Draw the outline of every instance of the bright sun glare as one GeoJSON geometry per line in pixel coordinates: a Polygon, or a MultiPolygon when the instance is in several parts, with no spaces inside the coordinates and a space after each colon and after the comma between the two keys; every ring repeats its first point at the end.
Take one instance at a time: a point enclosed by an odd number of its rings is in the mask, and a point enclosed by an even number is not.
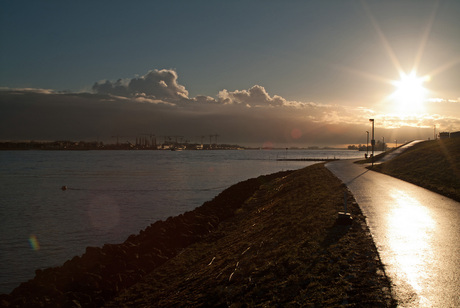
{"type": "Polygon", "coordinates": [[[429,76],[419,77],[414,70],[410,74],[402,73],[400,75],[400,80],[391,82],[396,88],[391,97],[396,104],[396,107],[399,113],[402,114],[414,113],[423,111],[424,107],[424,103],[428,90],[422,85],[426,82],[430,80],[429,76]]]}

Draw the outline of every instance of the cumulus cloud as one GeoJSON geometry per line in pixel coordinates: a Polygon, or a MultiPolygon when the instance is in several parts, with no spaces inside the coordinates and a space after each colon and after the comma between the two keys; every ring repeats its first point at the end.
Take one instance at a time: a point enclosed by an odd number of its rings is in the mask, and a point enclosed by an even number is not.
{"type": "Polygon", "coordinates": [[[194,103],[199,104],[235,104],[250,107],[278,107],[282,106],[301,107],[305,107],[310,105],[299,102],[288,101],[282,97],[277,95],[270,96],[264,87],[259,85],[255,85],[247,90],[241,90],[229,91],[225,89],[221,90],[215,98],[209,96],[199,95],[193,98],[189,98],[189,93],[184,86],[178,83],[178,76],[176,71],[163,69],[161,70],[154,69],[143,76],[130,79],[119,79],[115,81],[106,80],[97,82],[92,86],[93,93],[110,95],[129,98],[136,98],[140,101],[148,102],[149,100],[156,103],[160,102],[174,104],[194,103]]]}
{"type": "Polygon", "coordinates": [[[93,86],[92,88],[95,93],[100,94],[108,94],[112,95],[125,97],[130,96],[130,92],[128,87],[129,83],[126,82],[121,79],[117,80],[118,81],[113,82],[106,80],[107,81],[96,82],[93,86]]]}
{"type": "Polygon", "coordinates": [[[230,92],[225,89],[219,92],[218,97],[218,101],[224,104],[241,104],[247,106],[253,107],[270,106],[281,106],[286,105],[286,100],[279,96],[275,95],[272,97],[269,96],[264,87],[256,85],[247,90],[238,90],[230,92]]]}
{"type": "Polygon", "coordinates": [[[191,99],[192,102],[199,104],[216,104],[217,102],[213,97],[207,96],[199,95],[191,99]]]}
{"type": "Polygon", "coordinates": [[[264,87],[256,84],[247,90],[239,90],[231,91],[224,89],[217,94],[217,99],[210,96],[200,95],[189,99],[189,93],[184,86],[178,83],[178,76],[176,71],[163,69],[161,70],[154,69],[143,76],[130,79],[119,79],[115,81],[106,80],[97,82],[91,87],[95,94],[102,94],[128,98],[137,98],[137,101],[141,101],[158,103],[177,104],[191,103],[200,104],[216,104],[229,105],[233,104],[248,107],[295,107],[299,108],[316,107],[320,104],[289,101],[282,97],[277,95],[270,96],[264,87]]]}
{"type": "MultiPolygon", "coordinates": [[[[146,95],[143,93],[139,93],[134,96],[133,95],[132,101],[137,102],[155,104],[163,104],[167,105],[174,106],[175,104],[167,102],[167,101],[159,99],[151,98],[146,95]]],[[[130,100],[130,98],[126,98],[129,100],[130,100]]]]}
{"type": "Polygon", "coordinates": [[[108,80],[95,83],[92,88],[95,93],[102,94],[107,94],[126,97],[131,97],[140,96],[163,100],[167,102],[173,102],[188,99],[188,91],[181,85],[177,83],[178,75],[174,70],[156,70],[149,71],[146,75],[128,80],[124,80],[120,79],[114,82],[108,80]]]}

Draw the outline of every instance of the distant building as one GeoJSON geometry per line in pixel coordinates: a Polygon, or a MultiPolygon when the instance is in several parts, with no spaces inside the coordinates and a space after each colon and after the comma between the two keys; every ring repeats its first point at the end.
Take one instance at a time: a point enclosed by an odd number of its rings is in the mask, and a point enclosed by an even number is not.
{"type": "Polygon", "coordinates": [[[448,132],[440,132],[439,135],[439,139],[445,139],[450,138],[450,133],[448,132]]]}
{"type": "Polygon", "coordinates": [[[441,132],[439,133],[439,137],[440,139],[455,138],[460,138],[460,131],[456,131],[458,132],[441,132]]]}

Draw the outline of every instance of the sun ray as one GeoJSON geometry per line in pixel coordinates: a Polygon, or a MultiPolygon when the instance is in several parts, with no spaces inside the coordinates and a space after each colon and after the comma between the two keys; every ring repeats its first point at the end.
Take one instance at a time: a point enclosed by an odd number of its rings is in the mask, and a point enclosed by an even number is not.
{"type": "Polygon", "coordinates": [[[334,65],[330,65],[332,68],[346,72],[352,74],[363,77],[369,80],[372,80],[384,83],[392,84],[392,80],[388,79],[376,74],[372,74],[368,72],[367,72],[343,65],[336,64],[334,65]]]}
{"type": "Polygon", "coordinates": [[[434,5],[433,10],[431,14],[427,25],[424,32],[417,54],[416,54],[414,63],[413,70],[417,70],[421,61],[423,54],[425,50],[425,47],[428,41],[429,36],[431,32],[436,15],[439,5],[439,1],[436,1],[434,5]]]}
{"type": "Polygon", "coordinates": [[[460,56],[459,56],[455,58],[441,66],[429,73],[430,76],[434,76],[439,74],[459,64],[460,64],[460,56]]]}
{"type": "Polygon", "coordinates": [[[402,72],[403,70],[401,65],[397,57],[387,39],[385,35],[381,29],[376,19],[372,13],[369,7],[365,1],[361,1],[361,3],[367,14],[382,43],[390,58],[394,66],[398,72],[402,72]]]}

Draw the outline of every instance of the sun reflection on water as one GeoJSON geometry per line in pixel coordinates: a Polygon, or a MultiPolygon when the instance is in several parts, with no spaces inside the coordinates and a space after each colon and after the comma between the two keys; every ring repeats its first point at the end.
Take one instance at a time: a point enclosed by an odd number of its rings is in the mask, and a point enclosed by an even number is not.
{"type": "Polygon", "coordinates": [[[414,198],[399,190],[394,190],[391,194],[395,202],[395,206],[389,214],[388,221],[389,224],[388,229],[389,235],[388,242],[394,254],[394,258],[400,274],[404,275],[408,282],[415,290],[420,291],[424,282],[427,278],[427,266],[431,265],[433,257],[433,249],[431,245],[431,239],[432,233],[435,227],[435,222],[431,216],[429,210],[423,206],[414,198]]]}

